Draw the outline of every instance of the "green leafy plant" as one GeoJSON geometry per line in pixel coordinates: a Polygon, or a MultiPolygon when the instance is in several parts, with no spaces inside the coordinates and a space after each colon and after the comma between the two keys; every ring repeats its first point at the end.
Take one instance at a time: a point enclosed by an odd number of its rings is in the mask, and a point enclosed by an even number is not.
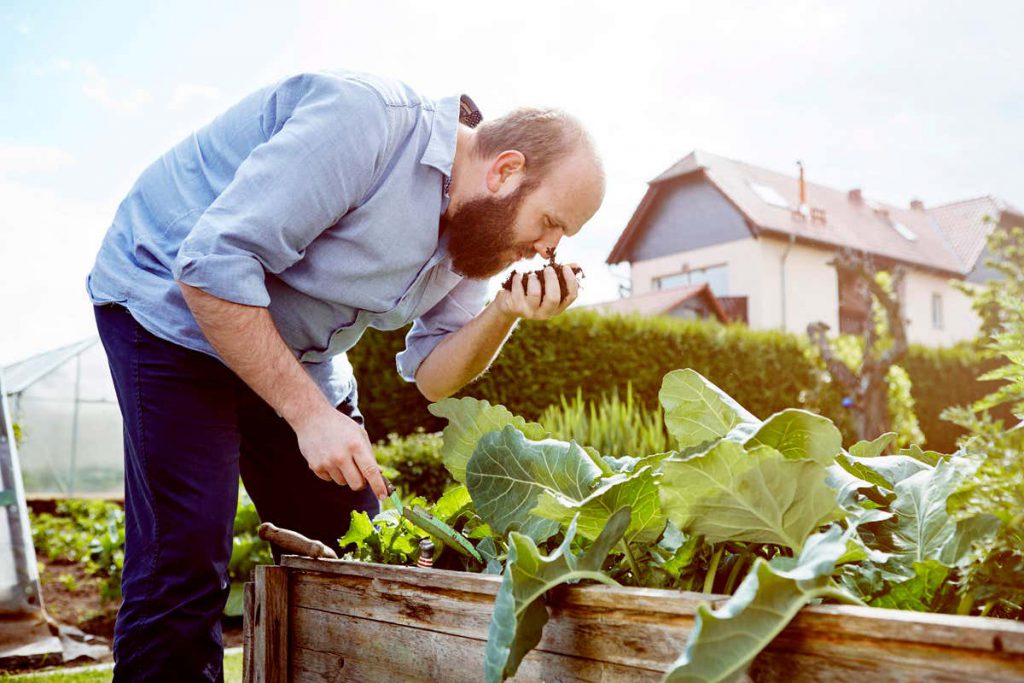
{"type": "MultiPolygon", "coordinates": [[[[602,452],[590,445],[554,438],[546,428],[498,406],[472,398],[448,399],[429,406],[432,413],[447,420],[440,457],[458,484],[432,506],[418,498],[402,504],[437,516],[476,548],[478,557],[454,551],[442,554],[442,567],[503,574],[485,656],[486,679],[496,682],[515,674],[520,661],[538,641],[547,615],[542,595],[555,584],[586,579],[630,585],[704,590],[732,596],[717,610],[700,609],[692,636],[664,680],[731,680],[808,602],[827,599],[857,604],[951,612],[964,609],[959,597],[964,577],[1006,522],[986,513],[953,514],[955,493],[978,472],[978,463],[966,454],[945,455],[913,446],[894,452],[894,432],[843,449],[841,433],[830,420],[798,408],[779,411],[762,421],[694,370],[678,370],[665,375],[659,396],[665,426],[666,450],[652,453],[602,452]]],[[[441,538],[391,507],[373,519],[357,512],[342,543],[352,543],[351,558],[396,563],[414,563],[420,538],[441,538]]]]}
{"type": "Polygon", "coordinates": [[[610,394],[603,394],[598,401],[585,401],[580,387],[571,401],[562,396],[559,403],[550,407],[539,417],[538,422],[556,438],[587,444],[601,452],[610,453],[654,453],[668,450],[668,437],[659,405],[653,409],[643,405],[634,393],[632,383],[627,383],[625,398],[620,398],[617,387],[610,394]]]}

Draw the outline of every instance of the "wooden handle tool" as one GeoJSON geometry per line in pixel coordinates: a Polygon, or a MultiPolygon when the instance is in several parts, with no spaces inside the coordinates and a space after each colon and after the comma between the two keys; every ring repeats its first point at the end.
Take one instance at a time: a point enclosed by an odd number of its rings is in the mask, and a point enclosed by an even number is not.
{"type": "Polygon", "coordinates": [[[313,558],[338,559],[337,555],[334,550],[320,541],[312,540],[301,534],[287,529],[282,529],[268,522],[263,522],[258,529],[258,535],[262,539],[275,544],[288,552],[313,558]]]}

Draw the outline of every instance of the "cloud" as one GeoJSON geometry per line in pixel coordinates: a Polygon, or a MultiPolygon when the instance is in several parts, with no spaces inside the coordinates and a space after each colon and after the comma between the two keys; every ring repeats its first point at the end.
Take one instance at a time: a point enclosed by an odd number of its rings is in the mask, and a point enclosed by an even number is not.
{"type": "Polygon", "coordinates": [[[224,97],[223,91],[215,86],[191,83],[180,83],[175,86],[168,104],[168,109],[172,111],[181,111],[196,105],[203,106],[222,101],[224,97]]]}
{"type": "Polygon", "coordinates": [[[105,108],[120,114],[132,116],[141,114],[153,98],[146,89],[132,86],[126,83],[113,80],[102,74],[93,62],[81,61],[76,63],[77,70],[84,80],[81,89],[85,96],[105,108]]]}
{"type": "Polygon", "coordinates": [[[33,173],[46,173],[66,167],[74,162],[73,156],[65,150],[59,147],[11,143],[0,143],[0,178],[33,173]]]}
{"type": "Polygon", "coordinates": [[[95,334],[92,310],[84,290],[84,279],[91,266],[104,232],[113,214],[113,207],[73,200],[50,188],[0,178],[0,242],[0,293],[4,301],[4,323],[0,341],[0,365],[95,334]]]}

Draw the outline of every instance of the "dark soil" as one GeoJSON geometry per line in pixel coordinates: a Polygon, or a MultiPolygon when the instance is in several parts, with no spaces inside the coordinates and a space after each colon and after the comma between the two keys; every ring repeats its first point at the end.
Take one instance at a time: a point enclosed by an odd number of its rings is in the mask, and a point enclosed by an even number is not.
{"type": "MultiPolygon", "coordinates": [[[[560,288],[560,302],[564,300],[567,294],[567,287],[562,269],[563,265],[555,262],[555,254],[549,250],[549,261],[545,268],[549,266],[554,268],[560,288]]],[[[542,300],[545,297],[546,279],[544,276],[544,269],[540,269],[528,273],[524,273],[521,281],[524,294],[528,293],[527,292],[529,276],[535,276],[538,280],[540,284],[542,300]]],[[[514,269],[502,284],[502,288],[507,291],[511,291],[513,277],[518,273],[514,269]]],[[[572,266],[573,273],[579,276],[583,276],[583,270],[577,266],[572,266]]]]}
{"type": "MultiPolygon", "coordinates": [[[[84,632],[112,641],[115,620],[120,599],[103,601],[101,597],[102,578],[87,575],[81,565],[55,562],[37,554],[44,605],[47,613],[56,621],[78,627],[84,632]]],[[[242,645],[242,624],[240,619],[224,619],[224,638],[225,648],[242,645]]]]}

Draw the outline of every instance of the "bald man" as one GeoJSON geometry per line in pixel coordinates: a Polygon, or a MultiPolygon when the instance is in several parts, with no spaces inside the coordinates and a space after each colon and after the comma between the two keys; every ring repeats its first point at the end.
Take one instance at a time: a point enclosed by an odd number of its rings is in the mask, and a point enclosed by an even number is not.
{"type": "Polygon", "coordinates": [[[368,327],[390,330],[412,323],[405,349],[396,357],[398,373],[433,401],[449,396],[488,368],[519,318],[546,319],[562,313],[577,296],[577,280],[566,267],[567,297],[560,301],[556,273],[548,266],[543,298],[539,280],[530,276],[524,293],[519,275],[486,306],[487,280],[517,260],[548,253],[581,229],[603,202],[604,175],[590,139],[576,119],[556,110],[520,109],[486,123],[468,96],[429,100],[401,82],[352,72],[305,73],[258,90],[174,147],[144,171],[117,211],[87,283],[118,394],[125,430],[126,544],[122,605],[115,628],[115,680],[217,681],[223,677],[220,618],[228,593],[232,530],[239,474],[263,519],[322,541],[337,550],[353,510],[375,511],[387,491],[359,414],[355,381],[344,355],[368,327]]]}

